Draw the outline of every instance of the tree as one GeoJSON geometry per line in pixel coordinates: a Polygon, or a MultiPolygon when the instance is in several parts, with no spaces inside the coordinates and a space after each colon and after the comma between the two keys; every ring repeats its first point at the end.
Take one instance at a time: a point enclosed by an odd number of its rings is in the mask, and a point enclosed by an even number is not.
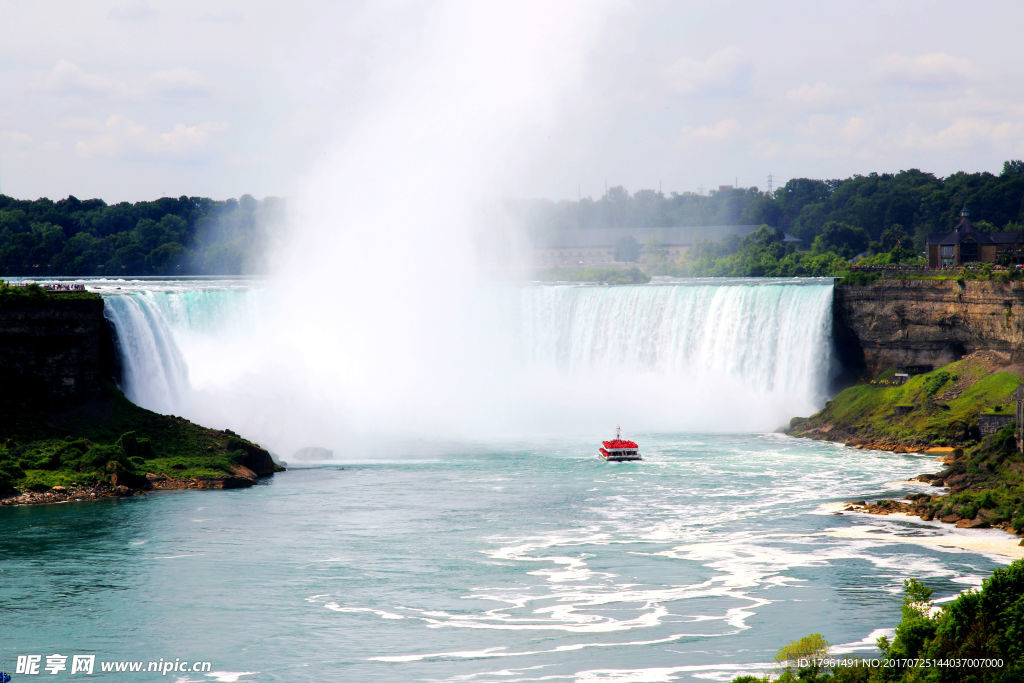
{"type": "Polygon", "coordinates": [[[849,259],[866,249],[869,242],[869,236],[863,228],[852,226],[848,224],[829,220],[824,226],[821,231],[814,239],[811,250],[817,253],[833,251],[849,259]]]}
{"type": "Polygon", "coordinates": [[[881,251],[890,251],[898,245],[910,249],[911,245],[911,238],[902,225],[898,223],[894,223],[882,231],[879,240],[881,251]]]}
{"type": "Polygon", "coordinates": [[[1020,160],[1006,160],[1003,164],[1000,176],[1005,178],[1006,177],[1015,176],[1024,174],[1024,161],[1020,160]]]}
{"type": "Polygon", "coordinates": [[[787,669],[797,668],[798,678],[814,680],[823,667],[822,660],[828,655],[828,651],[831,645],[821,634],[813,633],[798,640],[791,642],[779,650],[775,657],[776,662],[786,665],[787,669]]]}
{"type": "Polygon", "coordinates": [[[636,239],[631,234],[619,239],[616,244],[615,251],[615,257],[616,261],[625,262],[636,262],[640,254],[640,246],[636,239]]]}

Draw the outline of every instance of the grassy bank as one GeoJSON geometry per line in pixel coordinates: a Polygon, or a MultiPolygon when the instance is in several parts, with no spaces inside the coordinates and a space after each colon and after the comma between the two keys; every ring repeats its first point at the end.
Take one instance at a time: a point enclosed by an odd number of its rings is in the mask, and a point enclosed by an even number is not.
{"type": "Polygon", "coordinates": [[[1008,370],[996,354],[980,352],[926,374],[915,376],[901,386],[894,383],[892,370],[867,383],[848,388],[827,403],[823,410],[809,418],[793,418],[789,434],[831,440],[864,447],[900,451],[920,451],[935,447],[949,447],[946,470],[918,478],[948,489],[948,495],[914,494],[908,501],[861,501],[852,508],[880,514],[900,512],[972,528],[998,527],[1013,533],[1024,534],[1024,456],[1017,449],[1013,422],[982,440],[978,423],[980,414],[1015,415],[1013,393],[1024,378],[1016,372],[1008,370]]]}
{"type": "Polygon", "coordinates": [[[918,478],[949,489],[946,495],[915,494],[907,501],[860,502],[852,508],[877,513],[901,512],[973,528],[997,527],[1024,535],[1024,456],[1017,450],[1013,422],[982,440],[978,423],[980,414],[1015,415],[1013,393],[1024,377],[1006,368],[996,354],[980,352],[926,374],[915,376],[902,385],[896,385],[890,370],[868,383],[848,388],[827,403],[824,409],[810,418],[793,418],[789,434],[843,442],[858,446],[899,451],[919,451],[934,447],[949,447],[946,469],[936,474],[922,476],[918,478]]]}
{"type": "Polygon", "coordinates": [[[982,413],[1014,413],[1012,394],[1024,377],[1004,365],[1004,361],[994,353],[980,352],[926,374],[916,375],[900,386],[896,383],[893,370],[886,371],[869,382],[848,388],[830,400],[822,410],[809,418],[793,418],[789,431],[791,435],[845,442],[892,450],[917,450],[934,446],[968,447],[979,443],[978,416],[982,413]]]}
{"type": "Polygon", "coordinates": [[[0,418],[0,497],[21,502],[47,502],[18,495],[51,491],[72,497],[78,491],[124,494],[152,488],[223,487],[251,485],[257,476],[270,474],[278,468],[264,449],[230,432],[201,427],[179,417],[156,414],[133,404],[111,385],[105,399],[58,411],[7,407],[0,418]]]}
{"type": "MultiPolygon", "coordinates": [[[[901,512],[971,528],[997,527],[1013,533],[1024,534],[1024,456],[1017,449],[1013,422],[983,439],[979,435],[978,415],[1014,413],[1013,395],[1023,376],[996,354],[980,352],[926,374],[915,376],[904,384],[897,384],[891,369],[867,383],[845,389],[813,417],[793,419],[790,434],[895,450],[922,450],[931,446],[950,446],[946,469],[934,475],[922,475],[918,478],[949,489],[947,494],[918,493],[900,501],[859,502],[850,508],[881,514],[901,512]]],[[[906,582],[901,619],[892,638],[878,638],[879,653],[872,659],[857,660],[830,652],[830,644],[819,634],[811,634],[782,648],[776,658],[783,666],[776,674],[764,677],[742,676],[733,682],[785,681],[907,682],[928,681],[1019,681],[1024,673],[1024,560],[996,570],[982,585],[941,606],[932,603],[930,588],[913,579],[906,582]]]]}

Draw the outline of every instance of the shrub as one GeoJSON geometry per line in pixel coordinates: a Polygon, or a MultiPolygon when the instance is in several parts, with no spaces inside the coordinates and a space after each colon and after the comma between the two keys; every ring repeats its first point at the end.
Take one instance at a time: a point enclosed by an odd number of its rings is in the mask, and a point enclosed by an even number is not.
{"type": "Polygon", "coordinates": [[[118,441],[118,445],[126,457],[132,461],[139,460],[143,461],[154,458],[153,450],[151,441],[144,437],[138,437],[134,431],[123,433],[118,441]]]}
{"type": "Polygon", "coordinates": [[[924,393],[926,397],[931,397],[938,393],[941,388],[950,380],[951,376],[947,371],[941,370],[928,376],[923,387],[924,393]]]}

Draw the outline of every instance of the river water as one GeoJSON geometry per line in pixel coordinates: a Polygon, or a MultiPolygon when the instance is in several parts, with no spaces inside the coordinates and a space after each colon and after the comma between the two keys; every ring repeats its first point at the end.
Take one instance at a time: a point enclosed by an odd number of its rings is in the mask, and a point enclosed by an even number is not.
{"type": "MultiPolygon", "coordinates": [[[[604,463],[596,457],[597,442],[613,433],[459,434],[446,439],[395,439],[387,449],[344,448],[344,442],[316,442],[333,450],[333,459],[307,463],[290,456],[290,469],[248,490],[168,492],[94,503],[0,510],[0,611],[3,627],[0,670],[14,671],[18,655],[96,655],[96,680],[261,681],[641,681],[722,680],[774,670],[773,653],[789,641],[817,631],[836,646],[835,652],[872,655],[874,639],[898,621],[903,579],[922,578],[942,600],[976,584],[1007,559],[981,544],[968,551],[958,545],[998,538],[998,531],[957,531],[895,518],[835,514],[837,501],[899,495],[920,489],[904,479],[940,467],[932,457],[852,450],[839,445],[790,438],[765,429],[704,429],[688,424],[685,429],[630,429],[646,458],[640,463],[604,463]],[[100,662],[211,662],[209,673],[100,673],[100,662]]],[[[177,349],[167,351],[189,370],[180,386],[179,414],[206,405],[187,398],[204,381],[193,356],[209,346],[181,336],[181,317],[164,320],[177,349]]],[[[756,396],[792,396],[819,391],[813,384],[789,383],[782,392],[763,368],[746,378],[756,396]]],[[[692,371],[677,357],[661,373],[692,371]]],[[[124,295],[153,297],[153,286],[141,285],[124,295]]],[[[790,367],[828,367],[789,359],[790,367]]],[[[40,673],[43,680],[84,676],[40,673]]],[[[635,362],[658,365],[657,352],[635,362]]]]}

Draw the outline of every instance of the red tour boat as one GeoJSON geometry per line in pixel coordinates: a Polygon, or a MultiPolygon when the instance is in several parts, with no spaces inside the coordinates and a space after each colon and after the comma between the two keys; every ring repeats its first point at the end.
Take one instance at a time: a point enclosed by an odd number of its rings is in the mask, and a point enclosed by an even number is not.
{"type": "Polygon", "coordinates": [[[617,427],[616,438],[613,440],[603,442],[603,447],[599,449],[599,457],[606,461],[637,461],[642,459],[638,449],[638,444],[632,441],[621,439],[621,427],[617,427]]]}

